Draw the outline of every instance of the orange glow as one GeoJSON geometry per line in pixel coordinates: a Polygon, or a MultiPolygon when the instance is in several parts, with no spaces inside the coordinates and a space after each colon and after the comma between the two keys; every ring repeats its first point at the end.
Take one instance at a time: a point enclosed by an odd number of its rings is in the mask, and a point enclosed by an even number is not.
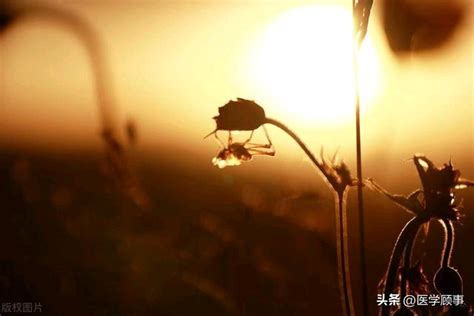
{"type": "MultiPolygon", "coordinates": [[[[352,56],[352,26],[351,13],[344,7],[313,5],[287,11],[270,24],[256,43],[250,57],[251,71],[249,80],[259,89],[280,114],[290,115],[298,121],[324,123],[331,124],[345,122],[354,115],[354,74],[352,56]]],[[[363,48],[360,56],[362,67],[365,71],[359,80],[365,106],[374,98],[379,78],[377,57],[371,41],[369,37],[367,43],[363,48]]]]}

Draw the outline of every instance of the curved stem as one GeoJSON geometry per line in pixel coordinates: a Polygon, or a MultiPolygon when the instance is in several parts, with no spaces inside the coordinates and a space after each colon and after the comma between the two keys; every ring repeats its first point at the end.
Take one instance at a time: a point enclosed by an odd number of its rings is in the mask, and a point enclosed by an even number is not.
{"type": "MultiPolygon", "coordinates": [[[[338,263],[338,275],[341,294],[341,298],[343,313],[346,315],[354,315],[354,308],[350,281],[349,266],[347,226],[347,221],[345,207],[346,191],[340,192],[334,190],[336,202],[336,239],[338,263]]],[[[294,132],[281,122],[273,119],[267,118],[266,123],[276,126],[282,130],[297,142],[297,143],[313,163],[315,167],[319,170],[325,179],[325,171],[323,165],[314,155],[305,144],[294,132]]]]}
{"type": "MultiPolygon", "coordinates": [[[[421,215],[418,215],[410,220],[405,226],[400,233],[398,237],[394,248],[392,252],[386,275],[386,278],[384,288],[384,294],[386,298],[392,293],[393,293],[397,277],[399,267],[402,255],[409,241],[414,238],[415,235],[419,229],[422,224],[429,220],[429,217],[421,215]]],[[[381,305],[380,316],[389,316],[390,312],[390,306],[386,305],[381,305]]]]}
{"type": "Polygon", "coordinates": [[[103,47],[95,29],[83,19],[74,13],[69,11],[42,5],[33,5],[18,8],[12,7],[13,14],[19,17],[25,17],[31,15],[43,16],[54,20],[64,25],[76,35],[86,46],[94,75],[92,80],[95,80],[95,91],[98,101],[99,112],[102,129],[102,133],[116,140],[115,107],[115,102],[113,95],[110,91],[111,87],[109,83],[110,79],[103,47]]]}
{"type": "Polygon", "coordinates": [[[269,118],[266,118],[266,119],[265,123],[273,125],[281,129],[282,130],[297,142],[298,144],[319,171],[324,175],[324,170],[323,166],[317,159],[302,140],[289,128],[281,122],[277,120],[269,118]]]}
{"type": "Polygon", "coordinates": [[[11,18],[10,24],[21,18],[31,16],[38,16],[48,18],[63,25],[81,40],[85,45],[89,58],[92,70],[101,128],[101,136],[104,143],[106,159],[112,175],[116,178],[121,188],[137,205],[146,206],[147,202],[147,198],[131,172],[127,162],[127,158],[123,149],[122,143],[117,132],[116,116],[116,105],[111,89],[108,65],[106,61],[105,50],[97,31],[85,20],[73,12],[64,9],[42,5],[30,4],[23,5],[15,3],[1,8],[6,11],[11,18]]]}
{"type": "Polygon", "coordinates": [[[447,219],[442,219],[441,222],[445,231],[445,241],[443,249],[441,264],[441,266],[446,268],[450,265],[450,261],[453,249],[454,241],[454,230],[453,225],[451,221],[447,219]]]}

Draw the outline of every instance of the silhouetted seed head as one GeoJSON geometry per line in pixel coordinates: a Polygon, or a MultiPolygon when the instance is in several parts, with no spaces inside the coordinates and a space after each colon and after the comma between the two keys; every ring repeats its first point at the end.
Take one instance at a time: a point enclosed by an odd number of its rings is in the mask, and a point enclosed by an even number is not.
{"type": "Polygon", "coordinates": [[[434,285],[437,291],[442,294],[452,295],[457,294],[462,294],[463,290],[463,283],[461,275],[454,269],[450,267],[441,267],[436,273],[434,279],[434,285]]]}
{"type": "Polygon", "coordinates": [[[244,161],[248,161],[252,159],[252,156],[242,143],[234,143],[225,148],[224,148],[218,153],[216,157],[214,157],[212,161],[215,166],[222,168],[229,166],[236,166],[240,165],[244,161]]]}
{"type": "Polygon", "coordinates": [[[335,191],[339,193],[343,193],[347,188],[347,187],[357,185],[357,180],[352,177],[349,169],[347,165],[343,161],[338,159],[336,154],[329,163],[324,159],[324,153],[321,149],[321,164],[323,168],[322,171],[328,183],[332,186],[335,191]]]}
{"type": "Polygon", "coordinates": [[[459,170],[455,169],[450,161],[441,168],[437,168],[429,159],[421,155],[414,155],[414,162],[422,184],[425,203],[425,209],[434,217],[454,220],[458,220],[460,216],[460,205],[455,203],[455,199],[454,190],[468,187],[474,185],[472,182],[461,178],[461,174],[459,170]]]}
{"type": "Polygon", "coordinates": [[[216,121],[216,128],[211,134],[219,130],[236,131],[251,131],[256,129],[265,123],[266,119],[264,109],[253,101],[239,98],[236,101],[232,100],[223,106],[219,108],[219,115],[212,118],[216,121]]]}
{"type": "Polygon", "coordinates": [[[438,168],[427,158],[421,155],[415,155],[414,160],[422,185],[422,189],[419,189],[407,196],[390,193],[379,185],[373,179],[369,179],[364,182],[371,188],[385,195],[400,206],[416,215],[422,215],[423,213],[432,217],[443,219],[458,220],[462,209],[461,203],[456,203],[455,200],[454,190],[459,189],[463,189],[474,185],[474,182],[461,178],[459,170],[454,169],[452,163],[445,164],[443,168],[438,168]]]}
{"type": "Polygon", "coordinates": [[[427,277],[424,273],[421,261],[418,261],[415,265],[407,269],[401,268],[400,273],[404,275],[408,284],[408,290],[410,294],[418,295],[419,294],[424,294],[428,293],[428,289],[429,281],[427,277]]]}
{"type": "Polygon", "coordinates": [[[403,307],[399,309],[392,315],[395,316],[415,316],[415,313],[405,307],[403,307]]]}

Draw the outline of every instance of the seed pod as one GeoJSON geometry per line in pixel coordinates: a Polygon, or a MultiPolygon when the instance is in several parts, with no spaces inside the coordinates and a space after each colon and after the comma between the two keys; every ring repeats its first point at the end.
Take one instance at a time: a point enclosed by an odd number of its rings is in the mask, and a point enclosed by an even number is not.
{"type": "Polygon", "coordinates": [[[449,267],[441,267],[436,273],[434,279],[434,284],[437,291],[441,294],[454,295],[458,294],[462,294],[463,290],[463,283],[461,275],[454,269],[448,266],[449,267]]]}
{"type": "Polygon", "coordinates": [[[239,131],[250,131],[258,128],[265,123],[266,119],[265,113],[263,108],[253,101],[239,98],[236,101],[232,100],[223,106],[219,108],[219,115],[214,117],[216,124],[216,130],[239,131]]]}

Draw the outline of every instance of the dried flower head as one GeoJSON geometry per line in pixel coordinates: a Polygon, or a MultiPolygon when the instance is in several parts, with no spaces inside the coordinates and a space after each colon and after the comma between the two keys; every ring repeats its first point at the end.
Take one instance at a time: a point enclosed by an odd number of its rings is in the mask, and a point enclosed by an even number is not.
{"type": "Polygon", "coordinates": [[[459,220],[461,205],[455,203],[455,199],[454,190],[463,188],[474,185],[472,182],[461,178],[461,174],[459,170],[455,169],[450,161],[441,168],[437,168],[429,159],[421,155],[415,155],[413,159],[420,178],[423,189],[425,209],[432,216],[438,218],[444,218],[454,220],[459,220]]]}
{"type": "Polygon", "coordinates": [[[461,178],[459,170],[453,168],[451,161],[441,168],[437,168],[429,159],[421,155],[415,155],[413,159],[421,181],[422,189],[419,189],[406,196],[390,193],[379,185],[372,179],[368,179],[365,183],[371,188],[383,194],[389,198],[404,209],[417,215],[425,214],[437,218],[444,218],[457,221],[460,217],[460,212],[462,208],[461,203],[455,203],[455,199],[454,190],[466,188],[470,186],[474,186],[474,182],[461,178]]]}
{"type": "Polygon", "coordinates": [[[321,151],[321,161],[320,163],[322,167],[321,170],[327,181],[335,191],[341,194],[349,187],[357,184],[357,180],[352,177],[349,169],[347,165],[343,161],[338,159],[337,154],[334,155],[332,159],[328,162],[324,158],[324,153],[322,148],[321,151]]]}
{"type": "Polygon", "coordinates": [[[212,118],[216,121],[216,129],[208,135],[210,135],[220,130],[233,131],[252,131],[257,129],[266,122],[266,116],[263,108],[253,101],[240,98],[236,100],[232,100],[223,106],[219,108],[219,115],[212,118]]]}

